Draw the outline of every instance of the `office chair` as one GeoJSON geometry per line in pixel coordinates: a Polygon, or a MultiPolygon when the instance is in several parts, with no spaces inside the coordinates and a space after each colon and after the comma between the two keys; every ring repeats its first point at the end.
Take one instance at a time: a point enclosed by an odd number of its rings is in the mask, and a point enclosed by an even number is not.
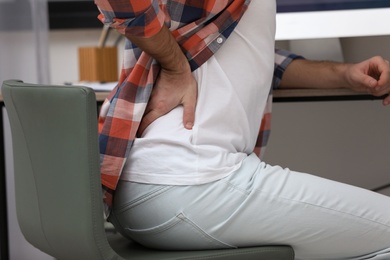
{"type": "Polygon", "coordinates": [[[294,250],[288,246],[263,246],[247,248],[192,251],[163,251],[148,249],[122,237],[119,233],[108,235],[104,228],[101,187],[99,169],[98,135],[97,130],[97,105],[94,91],[88,87],[65,86],[49,86],[29,84],[14,80],[3,81],[2,94],[10,121],[12,136],[14,159],[16,200],[17,217],[22,233],[31,244],[46,253],[58,259],[82,260],[117,259],[144,259],[148,260],[181,259],[248,259],[285,260],[294,259],[294,250]]]}

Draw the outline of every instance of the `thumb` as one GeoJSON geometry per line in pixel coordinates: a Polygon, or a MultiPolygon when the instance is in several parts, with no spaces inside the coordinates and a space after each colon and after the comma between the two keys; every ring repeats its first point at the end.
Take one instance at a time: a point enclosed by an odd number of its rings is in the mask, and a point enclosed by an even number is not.
{"type": "Polygon", "coordinates": [[[371,88],[373,88],[377,86],[378,85],[378,81],[374,78],[366,74],[362,74],[360,78],[360,83],[366,87],[371,88]]]}

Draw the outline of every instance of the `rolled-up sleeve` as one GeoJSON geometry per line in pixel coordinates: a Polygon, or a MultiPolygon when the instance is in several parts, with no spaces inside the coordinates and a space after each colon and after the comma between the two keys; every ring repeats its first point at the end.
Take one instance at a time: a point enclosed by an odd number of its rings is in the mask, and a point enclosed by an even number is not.
{"type": "Polygon", "coordinates": [[[151,37],[161,30],[164,23],[164,14],[161,10],[159,5],[158,0],[94,0],[100,12],[98,17],[101,22],[115,29],[120,33],[126,36],[130,35],[138,37],[151,37]]]}
{"type": "Polygon", "coordinates": [[[275,63],[273,79],[272,88],[275,89],[279,88],[281,80],[283,76],[284,72],[288,66],[293,60],[300,59],[304,59],[304,57],[298,55],[283,49],[276,49],[275,52],[275,63]]]}

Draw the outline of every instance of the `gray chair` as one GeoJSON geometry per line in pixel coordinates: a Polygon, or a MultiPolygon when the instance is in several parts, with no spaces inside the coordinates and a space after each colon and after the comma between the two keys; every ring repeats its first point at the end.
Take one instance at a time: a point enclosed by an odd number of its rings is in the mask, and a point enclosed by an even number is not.
{"type": "Polygon", "coordinates": [[[264,246],[234,249],[193,251],[161,251],[148,249],[134,243],[116,234],[107,235],[104,225],[100,184],[97,123],[97,105],[94,91],[88,87],[48,86],[29,84],[14,80],[3,81],[2,94],[11,124],[14,158],[17,217],[20,227],[26,239],[37,248],[58,259],[84,260],[113,259],[224,259],[254,259],[281,260],[294,259],[294,250],[288,246],[264,246]]]}

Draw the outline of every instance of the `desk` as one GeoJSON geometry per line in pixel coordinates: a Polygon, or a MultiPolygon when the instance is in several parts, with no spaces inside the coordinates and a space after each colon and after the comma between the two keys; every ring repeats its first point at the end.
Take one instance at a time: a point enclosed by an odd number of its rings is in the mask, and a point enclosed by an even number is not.
{"type": "MultiPolygon", "coordinates": [[[[366,94],[357,93],[352,91],[348,89],[278,89],[273,92],[275,98],[309,98],[314,99],[318,97],[334,98],[338,99],[339,98],[343,98],[349,100],[352,98],[356,98],[358,99],[362,98],[366,100],[377,99],[381,99],[381,97],[374,97],[370,95],[366,94]]],[[[101,91],[96,92],[96,100],[101,103],[110,92],[101,91]]],[[[0,93],[0,103],[2,106],[4,105],[2,96],[0,93]]]]}
{"type": "MultiPolygon", "coordinates": [[[[292,90],[274,90],[274,102],[294,102],[317,101],[334,101],[357,100],[369,100],[380,99],[384,97],[375,97],[365,94],[358,94],[349,90],[345,89],[319,90],[309,89],[296,89],[292,90]]],[[[2,260],[9,260],[8,247],[8,231],[7,208],[6,180],[5,161],[4,133],[3,116],[4,114],[0,113],[0,136],[1,134],[0,143],[0,251],[2,260]]],[[[98,104],[101,104],[107,96],[109,92],[96,92],[96,97],[98,104]]],[[[3,108],[4,105],[2,97],[0,94],[0,103],[3,108]]]]}
{"type": "MultiPolygon", "coordinates": [[[[273,92],[274,102],[291,102],[314,101],[336,101],[355,100],[370,100],[383,99],[383,97],[374,97],[370,95],[366,94],[357,93],[352,91],[348,89],[280,89],[273,92]]],[[[108,92],[96,92],[96,98],[98,102],[102,102],[108,94],[108,92]]]]}

